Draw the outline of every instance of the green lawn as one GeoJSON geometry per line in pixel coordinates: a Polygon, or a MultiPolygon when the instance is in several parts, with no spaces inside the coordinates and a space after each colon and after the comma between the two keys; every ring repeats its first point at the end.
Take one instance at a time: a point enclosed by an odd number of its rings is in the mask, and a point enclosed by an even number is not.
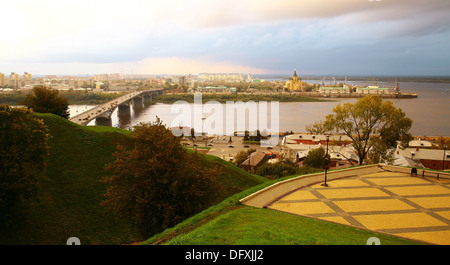
{"type": "Polygon", "coordinates": [[[181,234],[165,243],[169,245],[365,245],[368,238],[373,237],[378,237],[383,245],[401,245],[416,244],[415,242],[390,236],[352,228],[347,226],[332,223],[298,216],[273,210],[244,206],[225,213],[210,221],[189,233],[181,234]]]}
{"type": "Polygon", "coordinates": [[[236,194],[192,217],[142,242],[143,245],[158,244],[183,245],[309,245],[365,245],[369,237],[378,237],[383,245],[401,245],[418,244],[417,242],[342,225],[281,212],[269,209],[262,209],[242,205],[239,200],[253,193],[277,182],[291,178],[296,176],[288,176],[275,180],[267,181],[236,194]]]}

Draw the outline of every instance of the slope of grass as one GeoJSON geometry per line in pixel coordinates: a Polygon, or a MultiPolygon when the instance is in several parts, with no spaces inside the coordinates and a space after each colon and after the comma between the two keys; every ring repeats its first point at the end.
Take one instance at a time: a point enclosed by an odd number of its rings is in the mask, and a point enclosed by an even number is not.
{"type": "Polygon", "coordinates": [[[0,237],[0,243],[5,244],[64,244],[69,237],[79,237],[82,244],[114,244],[139,240],[132,230],[130,226],[115,219],[101,204],[106,187],[98,181],[105,176],[104,165],[112,161],[112,155],[118,142],[126,146],[131,143],[128,131],[114,128],[100,127],[82,127],[58,116],[50,114],[37,114],[49,128],[51,138],[49,142],[50,148],[50,154],[47,161],[47,168],[45,174],[39,178],[40,189],[37,202],[30,207],[28,214],[23,222],[16,225],[15,229],[0,237]]]}
{"type": "MultiPolygon", "coordinates": [[[[50,114],[37,114],[49,128],[51,138],[49,142],[50,150],[45,174],[39,178],[40,189],[37,202],[32,204],[26,216],[13,227],[8,230],[0,229],[0,244],[64,244],[69,237],[79,237],[82,245],[93,244],[124,244],[143,240],[134,231],[131,226],[123,221],[117,220],[109,210],[100,205],[107,186],[99,181],[108,174],[104,171],[104,166],[114,160],[112,155],[116,150],[116,145],[121,144],[128,147],[132,147],[131,131],[116,128],[100,126],[80,126],[58,116],[50,114]]],[[[209,167],[216,165],[220,167],[223,173],[220,180],[225,184],[227,192],[223,194],[224,198],[265,181],[265,178],[252,175],[218,158],[205,155],[204,166],[209,167]]]]}
{"type": "Polygon", "coordinates": [[[146,240],[141,244],[196,245],[323,245],[364,245],[369,237],[378,237],[383,245],[398,245],[419,244],[416,242],[392,236],[354,228],[338,224],[303,217],[268,209],[262,209],[242,205],[239,200],[253,193],[277,182],[291,178],[296,176],[289,176],[280,179],[268,181],[238,193],[175,226],[164,231],[146,240]]]}
{"type": "Polygon", "coordinates": [[[408,240],[364,230],[357,229],[342,225],[303,217],[277,211],[246,206],[243,206],[227,212],[210,221],[189,233],[181,234],[165,243],[169,245],[365,245],[368,238],[373,237],[379,238],[383,245],[400,245],[419,244],[408,240]]]}

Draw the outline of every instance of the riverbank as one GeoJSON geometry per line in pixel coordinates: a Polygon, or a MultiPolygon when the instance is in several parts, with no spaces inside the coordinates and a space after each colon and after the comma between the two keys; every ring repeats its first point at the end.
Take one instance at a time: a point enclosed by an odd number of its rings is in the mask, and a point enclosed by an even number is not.
{"type": "MultiPolygon", "coordinates": [[[[260,101],[268,101],[291,102],[328,102],[332,101],[332,100],[306,96],[299,94],[289,94],[279,92],[281,93],[245,93],[229,94],[225,94],[213,93],[215,94],[203,93],[202,96],[202,102],[212,101],[216,101],[220,103],[225,103],[228,101],[244,101],[242,102],[253,101],[257,102],[260,101]]],[[[157,96],[152,99],[152,103],[164,103],[166,104],[173,103],[179,100],[185,101],[189,103],[194,103],[194,94],[190,93],[181,93],[179,94],[165,94],[157,96]]]]}

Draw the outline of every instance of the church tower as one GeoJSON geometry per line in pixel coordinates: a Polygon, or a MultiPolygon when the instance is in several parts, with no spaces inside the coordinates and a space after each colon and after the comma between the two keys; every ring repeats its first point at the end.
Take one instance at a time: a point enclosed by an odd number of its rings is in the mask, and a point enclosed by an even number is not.
{"type": "Polygon", "coordinates": [[[299,81],[298,80],[298,77],[296,71],[296,69],[294,69],[293,80],[295,82],[299,81]]]}
{"type": "Polygon", "coordinates": [[[296,69],[294,69],[294,73],[293,75],[289,80],[287,84],[287,88],[291,91],[302,91],[303,89],[301,77],[300,79],[297,74],[296,69]]]}

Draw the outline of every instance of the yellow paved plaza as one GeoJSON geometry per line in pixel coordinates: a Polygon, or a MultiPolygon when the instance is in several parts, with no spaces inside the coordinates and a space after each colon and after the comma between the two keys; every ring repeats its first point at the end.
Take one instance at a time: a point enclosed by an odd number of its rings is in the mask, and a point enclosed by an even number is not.
{"type": "Polygon", "coordinates": [[[328,188],[317,184],[294,191],[272,203],[267,207],[269,208],[346,225],[377,231],[434,244],[450,244],[450,180],[415,176],[407,174],[394,172],[380,172],[371,174],[350,177],[328,182],[328,188]]]}

